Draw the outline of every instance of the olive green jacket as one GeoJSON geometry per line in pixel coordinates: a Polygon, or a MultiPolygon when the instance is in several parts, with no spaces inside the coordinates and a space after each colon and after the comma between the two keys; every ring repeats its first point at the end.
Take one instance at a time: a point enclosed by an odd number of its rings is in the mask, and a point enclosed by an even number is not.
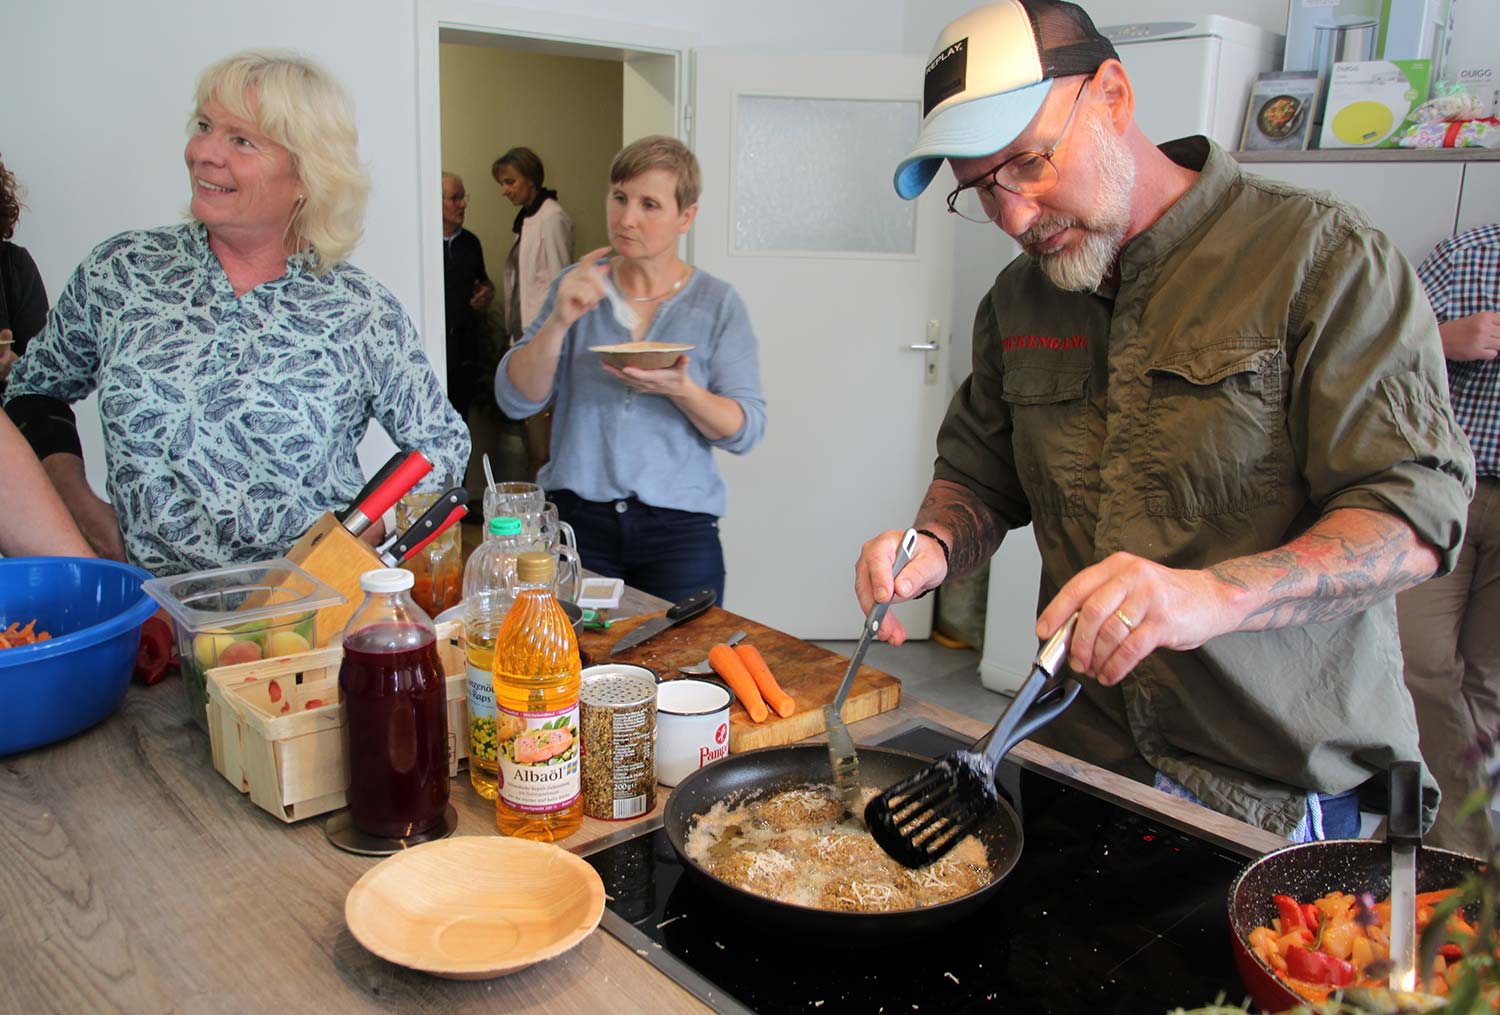
{"type": "MultiPolygon", "coordinates": [[[[1448,405],[1444,359],[1433,314],[1409,262],[1358,211],[1329,197],[1242,173],[1223,151],[1199,136],[1163,145],[1163,152],[1201,174],[1187,193],[1121,251],[1119,289],[1090,294],[1059,291],[1024,254],[1002,271],[976,315],[972,374],[957,391],[939,434],[935,477],[971,487],[1011,529],[1032,523],[1042,559],[1041,605],[1079,570],[1122,550],[1177,568],[1195,569],[1282,546],[1334,508],[1388,511],[1406,520],[1450,570],[1462,539],[1473,479],[1473,457],[1448,405]]],[[[1404,685],[1392,600],[1347,619],[1274,631],[1223,635],[1193,651],[1155,651],[1114,689],[1085,680],[1085,695],[1039,740],[1142,779],[1160,770],[1218,810],[1284,835],[1304,816],[1306,792],[1337,793],[1356,787],[1397,759],[1419,757],[1414,711],[1404,685]]],[[[1434,815],[1438,791],[1430,784],[1426,804],[1434,815]]]]}

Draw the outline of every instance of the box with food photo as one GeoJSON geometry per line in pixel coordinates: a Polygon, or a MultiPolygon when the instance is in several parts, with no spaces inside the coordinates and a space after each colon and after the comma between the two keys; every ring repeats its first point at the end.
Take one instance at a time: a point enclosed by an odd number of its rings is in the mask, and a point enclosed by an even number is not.
{"type": "Polygon", "coordinates": [[[1266,150],[1299,151],[1308,147],[1321,81],[1314,72],[1275,72],[1260,75],[1252,87],[1240,144],[1240,150],[1266,150]]]}

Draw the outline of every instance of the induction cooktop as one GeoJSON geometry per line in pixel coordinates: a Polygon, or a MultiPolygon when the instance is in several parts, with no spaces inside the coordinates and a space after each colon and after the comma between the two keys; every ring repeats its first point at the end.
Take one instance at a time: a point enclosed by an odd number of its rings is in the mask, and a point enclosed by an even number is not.
{"type": "MultiPolygon", "coordinates": [[[[962,920],[927,933],[874,941],[805,939],[716,906],[684,872],[658,821],[616,836],[586,858],[600,872],[608,897],[602,927],[716,1011],[728,1013],[969,1013],[1163,1013],[1245,996],[1233,964],[1226,904],[1229,885],[1253,853],[1200,837],[1045,773],[1007,759],[1000,779],[1022,819],[1025,839],[1021,860],[989,902],[962,920]]],[[[953,731],[916,721],[881,741],[879,745],[933,757],[970,744],[953,731]]]]}

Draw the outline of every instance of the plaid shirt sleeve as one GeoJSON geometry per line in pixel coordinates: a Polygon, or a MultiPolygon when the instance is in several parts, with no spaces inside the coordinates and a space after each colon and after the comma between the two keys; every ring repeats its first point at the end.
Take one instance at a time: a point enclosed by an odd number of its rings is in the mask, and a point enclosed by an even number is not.
{"type": "MultiPolygon", "coordinates": [[[[1443,323],[1486,312],[1500,312],[1500,223],[1475,228],[1441,242],[1423,262],[1417,272],[1438,321],[1443,323]]],[[[1450,400],[1454,414],[1469,439],[1475,458],[1477,476],[1500,477],[1500,360],[1449,361],[1448,366],[1450,400]]]]}
{"type": "Polygon", "coordinates": [[[1452,255],[1455,239],[1451,237],[1438,244],[1417,269],[1418,276],[1434,312],[1440,322],[1448,320],[1447,310],[1449,293],[1454,273],[1452,255]]]}

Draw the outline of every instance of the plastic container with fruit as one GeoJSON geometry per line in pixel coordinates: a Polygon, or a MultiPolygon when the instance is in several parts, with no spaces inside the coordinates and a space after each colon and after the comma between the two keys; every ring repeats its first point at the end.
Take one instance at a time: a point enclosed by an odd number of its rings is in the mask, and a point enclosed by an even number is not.
{"type": "Polygon", "coordinates": [[[205,671],[218,666],[249,662],[309,651],[314,638],[317,610],[347,602],[344,595],[283,558],[145,581],[143,589],[173,617],[178,642],[181,670],[191,714],[200,727],[207,729],[205,671]]]}

